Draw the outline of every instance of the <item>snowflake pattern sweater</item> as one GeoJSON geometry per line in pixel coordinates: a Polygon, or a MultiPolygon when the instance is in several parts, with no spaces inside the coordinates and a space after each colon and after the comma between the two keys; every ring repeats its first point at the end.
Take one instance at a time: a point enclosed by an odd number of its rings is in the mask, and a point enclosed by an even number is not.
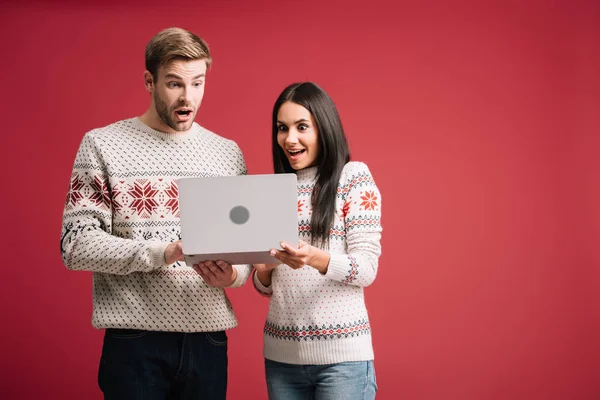
{"type": "MultiPolygon", "coordinates": [[[[245,161],[237,144],[205,129],[195,123],[189,132],[169,134],[156,131],[145,125],[136,117],[88,132],[83,138],[76,157],[63,216],[61,251],[64,264],[68,269],[93,271],[93,309],[92,324],[97,328],[124,328],[160,331],[195,332],[225,330],[236,326],[237,322],[230,303],[223,289],[208,286],[196,272],[182,262],[166,266],[163,253],[169,243],[180,239],[177,178],[246,174],[245,161]]],[[[236,266],[238,276],[232,287],[241,286],[249,276],[251,266],[236,266]]]]}
{"type": "MultiPolygon", "coordinates": [[[[268,288],[262,285],[255,273],[253,281],[258,291],[270,297],[269,310],[264,331],[264,356],[268,359],[289,364],[318,365],[352,361],[374,360],[369,319],[364,299],[364,288],[372,283],[376,276],[381,248],[381,195],[367,166],[360,162],[350,162],[344,167],[338,188],[335,215],[329,238],[330,261],[326,275],[309,266],[294,270],[285,265],[277,266],[273,271],[271,284],[268,288]]],[[[297,172],[298,187],[299,237],[310,244],[311,197],[316,179],[316,166],[297,172]]]]}

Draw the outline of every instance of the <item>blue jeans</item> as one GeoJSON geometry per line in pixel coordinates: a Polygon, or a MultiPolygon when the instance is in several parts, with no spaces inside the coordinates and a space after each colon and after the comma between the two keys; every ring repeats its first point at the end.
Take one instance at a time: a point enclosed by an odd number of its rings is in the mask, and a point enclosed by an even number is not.
{"type": "Polygon", "coordinates": [[[224,331],[200,333],[153,332],[140,330],[116,329],[106,329],[98,376],[98,382],[106,400],[137,400],[198,399],[217,400],[226,398],[227,376],[227,336],[224,331]]]}
{"type": "Polygon", "coordinates": [[[269,400],[374,400],[377,389],[374,365],[373,361],[346,362],[324,365],[297,365],[281,363],[265,359],[265,369],[269,400]]]}

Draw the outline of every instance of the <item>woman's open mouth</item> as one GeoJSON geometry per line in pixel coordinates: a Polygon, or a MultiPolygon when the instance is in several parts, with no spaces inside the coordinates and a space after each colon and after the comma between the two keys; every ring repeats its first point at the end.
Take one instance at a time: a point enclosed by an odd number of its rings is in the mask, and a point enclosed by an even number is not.
{"type": "Polygon", "coordinates": [[[298,160],[305,152],[306,150],[304,149],[300,149],[302,150],[288,150],[289,156],[290,154],[290,159],[294,161],[298,160]]]}

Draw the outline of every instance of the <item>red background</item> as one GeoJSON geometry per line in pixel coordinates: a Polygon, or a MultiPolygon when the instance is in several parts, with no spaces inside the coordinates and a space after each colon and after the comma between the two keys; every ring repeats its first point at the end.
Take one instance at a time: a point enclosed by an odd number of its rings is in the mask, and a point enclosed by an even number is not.
{"type": "MultiPolygon", "coordinates": [[[[150,101],[142,81],[144,46],[153,34],[168,26],[181,26],[195,31],[209,42],[214,58],[198,123],[238,142],[245,155],[250,173],[270,173],[270,110],[278,94],[291,81],[312,80],[324,87],[337,102],[355,159],[368,163],[383,194],[383,252],[378,279],[366,290],[374,337],[379,399],[586,399],[600,398],[599,304],[600,166],[597,155],[600,147],[600,5],[593,1],[464,2],[337,2],[213,1],[173,2],[111,1],[94,4],[65,1],[57,3],[13,0],[1,4],[2,58],[2,203],[3,249],[0,399],[62,398],[101,399],[96,380],[102,333],[91,327],[91,273],[66,271],[59,257],[59,242],[62,210],[75,153],[85,131],[143,113],[150,101]]],[[[262,328],[268,304],[247,285],[229,292],[241,325],[230,332],[230,399],[265,399],[266,395],[261,352],[262,328]]]]}

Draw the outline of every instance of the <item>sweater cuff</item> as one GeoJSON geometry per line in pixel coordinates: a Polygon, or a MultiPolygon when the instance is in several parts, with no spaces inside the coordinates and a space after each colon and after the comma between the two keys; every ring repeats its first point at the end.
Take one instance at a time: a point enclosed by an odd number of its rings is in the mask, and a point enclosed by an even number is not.
{"type": "Polygon", "coordinates": [[[269,296],[273,293],[272,284],[268,287],[263,285],[258,278],[258,276],[255,269],[252,273],[253,277],[253,283],[255,287],[260,293],[264,295],[269,296]]]}
{"type": "Polygon", "coordinates": [[[347,254],[342,254],[330,253],[330,260],[327,271],[325,274],[325,276],[335,281],[341,282],[347,280],[353,269],[347,254]]]}
{"type": "Polygon", "coordinates": [[[157,243],[151,243],[149,248],[150,262],[151,270],[157,269],[162,267],[167,266],[165,259],[165,251],[170,243],[155,242],[157,243]]]}
{"type": "MultiPolygon", "coordinates": [[[[228,288],[234,288],[241,287],[245,281],[244,275],[240,270],[237,265],[234,265],[231,267],[235,269],[237,273],[235,281],[229,286],[225,287],[228,288]]],[[[247,267],[244,265],[240,265],[239,267],[247,267]]],[[[247,273],[245,276],[247,277],[247,273]]]]}

